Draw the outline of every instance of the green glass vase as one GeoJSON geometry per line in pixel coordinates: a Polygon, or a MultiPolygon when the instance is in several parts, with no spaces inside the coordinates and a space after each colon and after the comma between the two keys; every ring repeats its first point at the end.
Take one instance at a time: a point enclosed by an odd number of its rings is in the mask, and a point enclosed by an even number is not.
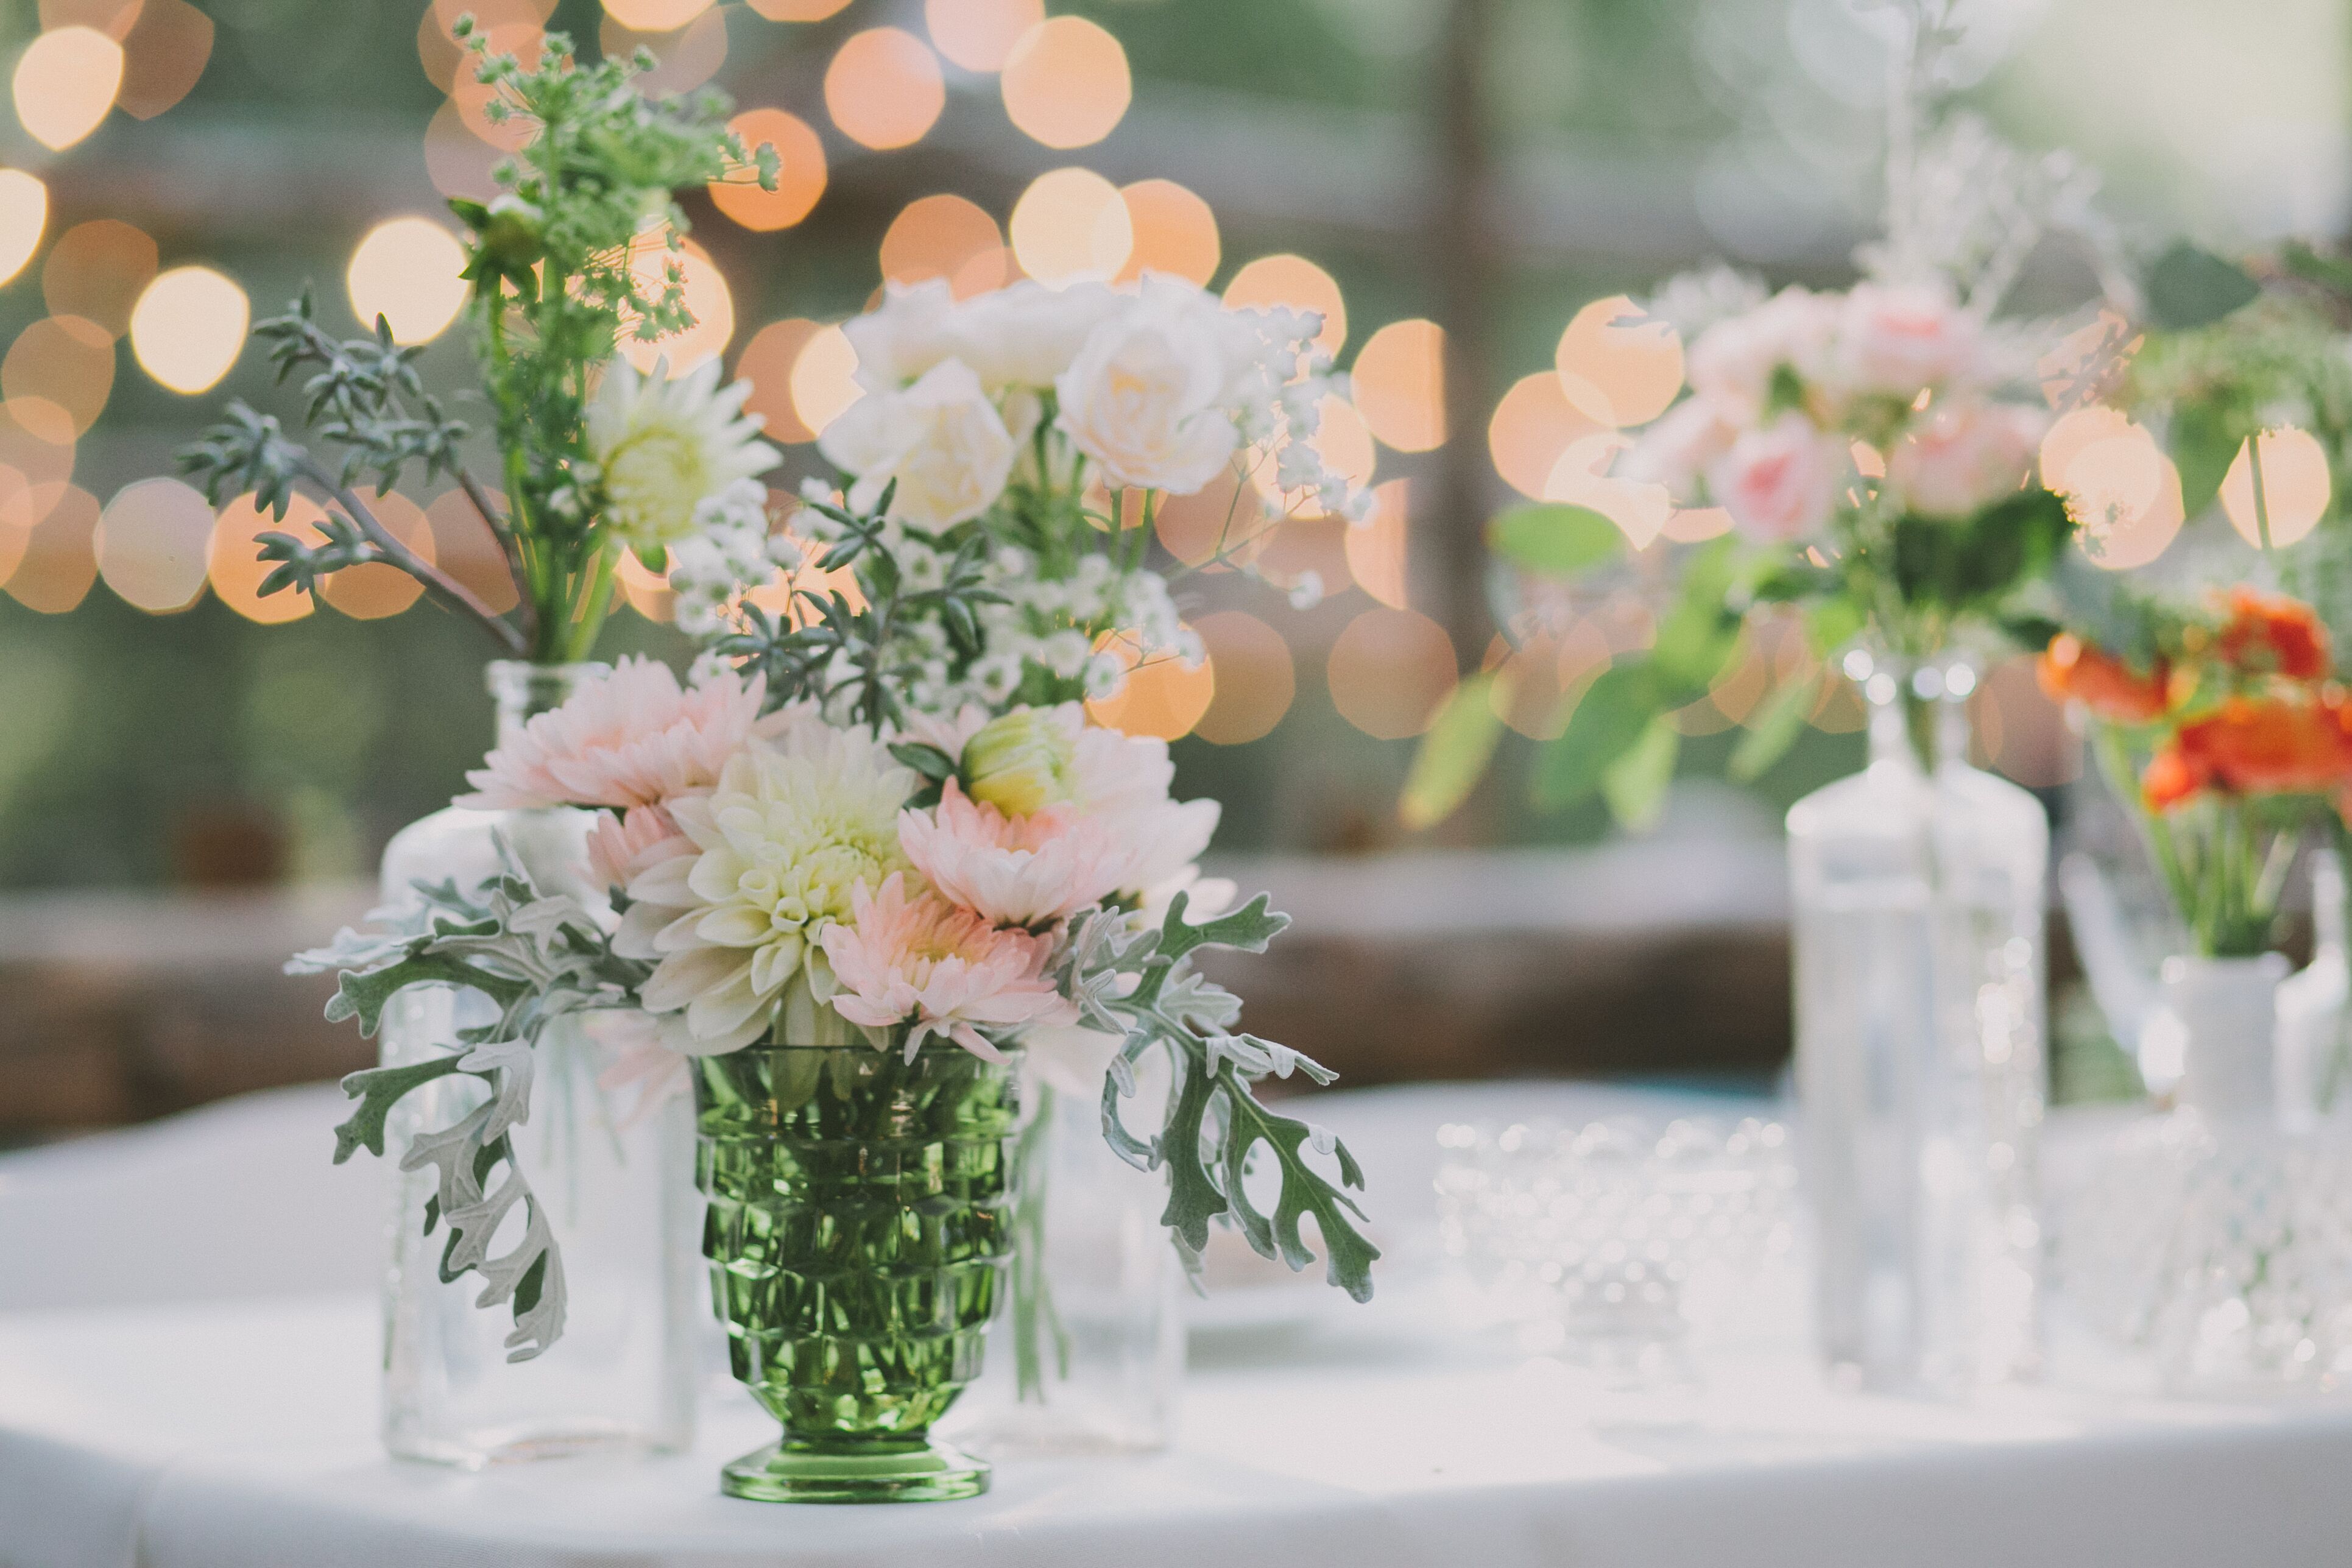
{"type": "Polygon", "coordinates": [[[936,1500],[978,1496],[990,1485],[987,1463],[931,1439],[927,1432],[980,1373],[984,1335],[1004,1296],[1001,1282],[1013,1249],[1013,1163],[1010,1147],[1021,1108],[1015,1063],[985,1061],[953,1045],[928,1045],[913,1058],[859,1046],[761,1046],[697,1060],[698,1181],[709,1202],[704,1238],[716,1310],[729,1335],[733,1373],[784,1426],[782,1440],[724,1467],[721,1491],[756,1500],[831,1502],[936,1500]]]}

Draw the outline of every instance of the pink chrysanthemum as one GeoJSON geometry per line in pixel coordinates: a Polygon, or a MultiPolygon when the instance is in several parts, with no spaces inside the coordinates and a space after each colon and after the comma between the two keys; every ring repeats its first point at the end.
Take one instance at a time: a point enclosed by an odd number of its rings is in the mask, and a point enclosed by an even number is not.
{"type": "Polygon", "coordinates": [[[726,763],[750,738],[787,721],[782,715],[762,721],[763,679],[756,675],[747,681],[730,670],[683,689],[668,668],[648,658],[623,658],[610,675],[585,683],[559,708],[530,720],[520,733],[489,752],[483,768],[467,774],[476,792],[458,798],[457,805],[488,809],[540,807],[563,805],[621,807],[657,805],[714,784],[726,763]]]}
{"type": "Polygon", "coordinates": [[[1118,819],[1084,816],[1072,805],[1056,805],[1025,816],[1009,816],[992,805],[972,802],[951,778],[938,806],[931,811],[905,810],[898,818],[899,845],[911,863],[945,898],[998,925],[1033,928],[1058,921],[1099,903],[1135,879],[1139,853],[1120,837],[1118,819]]]}
{"type": "Polygon", "coordinates": [[[695,846],[680,831],[668,812],[659,805],[638,805],[625,811],[600,811],[590,833],[587,853],[593,885],[599,889],[625,888],[639,876],[673,856],[695,853],[695,846]]]}
{"type": "Polygon", "coordinates": [[[853,891],[853,920],[826,926],[820,939],[838,986],[831,1004],[845,1019],[869,1027],[911,1026],[907,1047],[909,1058],[930,1035],[941,1035],[990,1061],[1003,1058],[980,1030],[982,1026],[1003,1029],[1035,1024],[1066,1025],[1076,1020],[1076,1008],[1042,973],[1047,944],[1024,933],[997,929],[977,915],[927,894],[908,900],[903,873],[892,873],[875,894],[861,884],[853,891]]]}

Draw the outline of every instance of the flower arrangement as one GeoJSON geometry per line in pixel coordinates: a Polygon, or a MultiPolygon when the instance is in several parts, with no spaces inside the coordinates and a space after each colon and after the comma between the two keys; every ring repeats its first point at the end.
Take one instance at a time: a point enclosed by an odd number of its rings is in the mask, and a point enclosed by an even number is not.
{"type": "Polygon", "coordinates": [[[444,1277],[479,1273],[483,1304],[509,1307],[517,1359],[542,1352],[562,1331],[562,1256],[506,1136],[528,1111],[533,1045],[551,1019],[593,1011],[635,1038],[617,1077],[650,1086],[701,1058],[767,1043],[903,1056],[946,1048],[992,1060],[1040,1030],[1094,1042],[1108,1142],[1134,1165],[1169,1173],[1164,1222],[1193,1262],[1215,1222],[1297,1268],[1313,1260],[1301,1223],[1313,1218],[1332,1282],[1363,1300],[1377,1251],[1357,1227],[1361,1172],[1336,1138],[1258,1104],[1250,1087],[1264,1077],[1333,1076],[1302,1055],[1238,1030],[1240,1001],[1193,967],[1201,949],[1261,950],[1287,921],[1199,873],[1219,808],[1174,799],[1167,744],[1096,726],[1086,710],[1145,658],[1198,657],[1164,577],[1143,563],[1151,532],[1109,504],[1111,487],[1142,489],[1139,515],[1229,470],[1261,471],[1302,507],[1361,510],[1307,444],[1327,366],[1310,358],[1311,314],[1227,310],[1192,285],[1148,275],[1137,291],[1021,287],[957,304],[940,289],[896,289],[849,330],[868,390],[824,437],[841,480],[808,485],[789,537],[742,518],[706,531],[723,567],[698,579],[673,562],[686,625],[707,643],[688,681],[646,659],[625,660],[492,750],[460,805],[596,812],[577,889],[535,887],[516,864],[483,888],[428,887],[296,965],[341,973],[331,1013],[374,1031],[387,998],[416,983],[468,985],[499,1004],[499,1020],[431,1059],[353,1075],[337,1155],[383,1151],[389,1109],[417,1086],[459,1072],[488,1082],[490,1098],[454,1127],[414,1139],[404,1164],[439,1173],[428,1224],[449,1227],[444,1277]],[[1157,1051],[1174,1069],[1165,1122],[1140,1135],[1121,1118],[1140,1059],[1157,1051]],[[519,1205],[527,1215],[514,1248],[492,1255],[492,1238],[519,1205]]]}
{"type": "Polygon", "coordinates": [[[310,293],[255,329],[283,378],[305,374],[302,424],[321,451],[293,439],[277,418],[232,401],[223,421],[179,457],[213,501],[243,490],[282,521],[297,489],[308,489],[328,508],[315,536],[261,535],[261,558],[277,563],[260,591],[315,593],[327,574],[379,562],[415,576],[437,604],[479,625],[507,656],[553,664],[586,658],[610,610],[622,552],[691,580],[742,566],[721,553],[718,541],[766,536],[767,494],[755,478],[780,459],[742,409],[749,384],[721,388],[715,361],[673,380],[665,363],[643,376],[618,352],[626,341],[650,343],[689,324],[678,258],[688,226],[673,193],[714,182],[754,179],[772,189],[779,166],[772,146],[748,150],[726,129],[723,94],[648,100],[632,84],[651,56],[576,66],[568,36],[547,34],[536,68],[489,51],[487,35],[464,17],[453,31],[471,52],[477,79],[495,91],[487,112],[532,127],[529,142],[495,172],[503,191],[493,202],[451,201],[465,226],[468,311],[478,340],[499,468],[488,481],[467,463],[468,427],[426,390],[415,364],[420,347],[399,345],[381,318],[372,336],[339,342],[318,324],[310,293]],[[362,490],[389,491],[409,469],[454,478],[498,542],[515,586],[515,609],[502,614],[383,524],[362,490]]]}
{"type": "Polygon", "coordinates": [[[2249,957],[2270,950],[2284,879],[2302,832],[2341,805],[2352,784],[2352,709],[2336,683],[2328,639],[2308,605],[2242,586],[2187,617],[2144,608],[2136,636],[2115,636],[2105,648],[2073,632],[2056,636],[2038,663],[2042,688],[2055,699],[2080,704],[2096,725],[2095,749],[2119,797],[2137,804],[2149,852],[2195,952],[2203,957],[2249,957]]]}

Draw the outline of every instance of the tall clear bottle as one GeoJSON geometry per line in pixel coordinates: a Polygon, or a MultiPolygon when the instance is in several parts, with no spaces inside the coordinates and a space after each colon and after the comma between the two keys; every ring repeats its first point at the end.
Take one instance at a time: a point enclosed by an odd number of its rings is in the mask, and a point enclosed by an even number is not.
{"type": "Polygon", "coordinates": [[[2047,817],[2029,793],[1966,764],[1964,700],[1975,681],[1965,662],[1910,663],[1858,652],[1845,662],[1871,704],[1869,765],[1797,803],[1788,818],[1793,910],[1798,1085],[1807,1183],[1814,1225],[1817,1330],[1823,1355],[1840,1379],[1887,1391],[1958,1394],[1976,1382],[2036,1375],[2041,1366],[2042,1237],[2034,1161],[2045,1096],[2043,891],[2047,868],[2047,817]]]}
{"type": "MultiPolygon", "coordinates": [[[[692,1179],[694,1120],[689,1096],[622,1107],[599,1083],[604,1050],[576,1022],[560,1022],[541,1036],[530,1120],[515,1131],[517,1151],[562,1242],[569,1303],[564,1335],[537,1359],[510,1363],[504,1342],[511,1324],[503,1310],[476,1307],[477,1279],[440,1279],[443,1234],[425,1235],[422,1219],[435,1185],[430,1169],[396,1176],[384,1302],[383,1440],[395,1456],[468,1466],[593,1452],[669,1451],[691,1444],[696,1382],[696,1327],[709,1318],[697,1248],[700,1207],[692,1179]]],[[[384,900],[396,903],[419,881],[472,887],[497,869],[500,837],[540,887],[601,901],[583,875],[591,814],[576,810],[479,811],[449,807],[413,824],[394,837],[382,861],[384,900]]],[[[458,1031],[496,1016],[480,994],[437,986],[408,988],[386,1010],[380,1040],[383,1065],[403,1065],[452,1047],[458,1031]]],[[[604,667],[500,661],[488,668],[501,741],[604,667]]],[[[397,1161],[415,1132],[449,1126],[483,1100],[478,1081],[453,1074],[404,1098],[388,1123],[387,1152],[397,1161]]]]}

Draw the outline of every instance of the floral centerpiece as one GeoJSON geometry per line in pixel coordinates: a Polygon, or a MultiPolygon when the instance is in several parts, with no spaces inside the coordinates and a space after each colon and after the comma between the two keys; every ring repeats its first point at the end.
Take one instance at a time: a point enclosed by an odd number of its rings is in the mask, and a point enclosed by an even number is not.
{"type": "Polygon", "coordinates": [[[1095,1038],[1103,1133],[1121,1157],[1166,1179],[1164,1222],[1190,1259],[1221,1224],[1266,1257],[1306,1267],[1311,1218],[1333,1283],[1364,1299],[1376,1250],[1357,1227],[1360,1171],[1338,1140],[1253,1098],[1257,1079],[1328,1071],[1238,1027],[1240,1002],[1193,967],[1203,948],[1262,949],[1286,921],[1198,873],[1218,808],[1173,799],[1167,746],[1092,724],[1086,710],[1148,660],[1201,657],[1116,489],[1141,489],[1137,515],[1232,469],[1262,466],[1298,506],[1358,509],[1306,443],[1326,367],[1303,358],[1315,317],[1228,310],[1192,285],[1149,275],[1136,291],[1024,287],[958,304],[941,288],[898,290],[849,330],[868,390],[824,437],[843,483],[809,485],[787,536],[750,521],[709,531],[730,572],[680,583],[681,621],[708,640],[692,680],[632,659],[509,733],[470,778],[478,808],[594,810],[582,893],[541,886],[517,863],[476,889],[433,885],[383,924],[299,961],[343,973],[333,1012],[372,1028],[407,987],[455,984],[490,998],[497,1016],[446,1051],[347,1079],[358,1105],[338,1150],[383,1152],[392,1107],[424,1085],[463,1075],[488,1091],[461,1121],[412,1141],[404,1163],[438,1173],[425,1223],[447,1229],[445,1275],[472,1270],[513,1319],[512,1352],[536,1357],[563,1332],[562,1247],[510,1140],[530,1108],[536,1045],[555,1022],[593,1013],[630,1042],[629,1078],[692,1084],[699,1110],[708,1257],[740,1373],[787,1426],[784,1444],[729,1468],[728,1489],[761,1498],[960,1496],[985,1485],[986,1467],[924,1436],[974,1370],[1010,1246],[1016,1056],[1046,1029],[1095,1038]],[[1135,1129],[1121,1110],[1141,1067],[1155,1060],[1174,1086],[1156,1123],[1135,1129]]]}

